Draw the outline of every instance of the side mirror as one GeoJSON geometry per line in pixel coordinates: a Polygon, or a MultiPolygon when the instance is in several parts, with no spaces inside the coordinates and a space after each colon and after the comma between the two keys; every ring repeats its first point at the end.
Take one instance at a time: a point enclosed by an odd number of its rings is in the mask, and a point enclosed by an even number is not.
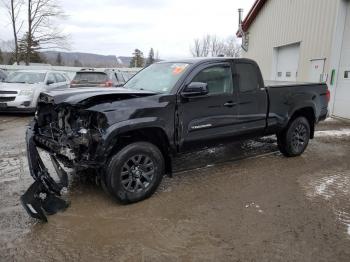
{"type": "Polygon", "coordinates": [[[50,85],[54,83],[55,82],[51,80],[47,80],[46,85],[50,85]]]}
{"type": "Polygon", "coordinates": [[[190,84],[185,87],[181,94],[184,97],[192,97],[203,96],[208,94],[208,87],[207,83],[199,82],[191,82],[190,84]]]}

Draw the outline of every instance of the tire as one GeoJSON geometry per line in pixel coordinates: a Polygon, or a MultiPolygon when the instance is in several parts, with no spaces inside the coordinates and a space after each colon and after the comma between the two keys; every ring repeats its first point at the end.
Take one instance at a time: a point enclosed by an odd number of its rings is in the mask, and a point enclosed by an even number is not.
{"type": "Polygon", "coordinates": [[[307,147],[310,137],[310,125],[308,121],[305,117],[297,117],[290,122],[285,130],[281,133],[277,135],[278,147],[280,151],[284,156],[291,157],[300,156],[304,152],[307,147]]]}
{"type": "Polygon", "coordinates": [[[120,202],[124,204],[137,202],[145,199],[151,196],[155,191],[159,185],[163,177],[165,168],[164,158],[157,146],[147,142],[136,142],[126,146],[110,158],[106,170],[105,182],[109,193],[120,202]]]}

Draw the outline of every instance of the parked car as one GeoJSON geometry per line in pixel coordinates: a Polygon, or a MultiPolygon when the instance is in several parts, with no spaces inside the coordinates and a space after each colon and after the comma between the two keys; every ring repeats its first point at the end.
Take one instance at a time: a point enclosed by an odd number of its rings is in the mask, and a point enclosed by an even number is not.
{"type": "Polygon", "coordinates": [[[22,204],[31,216],[46,221],[45,212],[51,214],[68,206],[66,202],[59,197],[60,193],[68,184],[67,174],[60,165],[62,164],[85,174],[94,171],[97,179],[108,193],[122,203],[130,203],[142,200],[152,195],[160,183],[164,174],[172,174],[172,159],[185,152],[197,150],[227,142],[268,135],[276,134],[280,151],[287,157],[293,157],[301,155],[314,135],[315,125],[326,118],[330,94],[326,84],[295,83],[275,82],[265,85],[258,66],[253,60],[226,58],[205,58],[156,63],[142,70],[126,83],[124,88],[83,88],[69,92],[53,91],[41,94],[36,117],[28,128],[26,137],[30,170],[35,182],[22,197],[22,204]],[[60,178],[60,184],[54,181],[40,159],[37,146],[49,152],[54,166],[60,178]],[[38,198],[44,194],[46,198],[38,198]]]}
{"type": "Polygon", "coordinates": [[[123,86],[129,78],[128,74],[116,69],[105,69],[101,70],[97,69],[83,69],[78,71],[75,76],[71,83],[70,87],[74,88],[77,87],[114,87],[123,86]]]}
{"type": "Polygon", "coordinates": [[[0,70],[0,82],[2,82],[7,76],[7,75],[6,71],[5,71],[1,69],[0,70]]]}
{"type": "Polygon", "coordinates": [[[36,108],[38,99],[40,92],[53,90],[60,88],[69,88],[69,81],[63,73],[52,71],[43,70],[41,71],[32,70],[24,71],[11,72],[0,84],[0,112],[4,111],[9,112],[34,112],[36,108]]]}

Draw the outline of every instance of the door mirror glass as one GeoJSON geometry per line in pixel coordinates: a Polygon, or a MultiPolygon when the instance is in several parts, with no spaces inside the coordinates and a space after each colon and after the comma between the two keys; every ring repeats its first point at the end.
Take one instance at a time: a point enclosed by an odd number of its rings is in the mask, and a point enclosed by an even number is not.
{"type": "Polygon", "coordinates": [[[207,95],[208,93],[208,87],[207,83],[199,82],[191,82],[190,84],[186,86],[182,92],[182,96],[185,97],[191,97],[207,95]]]}

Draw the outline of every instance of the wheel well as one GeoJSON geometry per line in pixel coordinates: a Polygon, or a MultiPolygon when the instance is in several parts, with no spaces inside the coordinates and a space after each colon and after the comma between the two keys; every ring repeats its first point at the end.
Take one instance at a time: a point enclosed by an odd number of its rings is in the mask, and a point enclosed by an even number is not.
{"type": "Polygon", "coordinates": [[[170,146],[169,141],[165,132],[161,128],[155,127],[151,127],[147,128],[138,129],[119,134],[116,138],[116,144],[111,151],[110,155],[114,154],[127,145],[136,142],[148,142],[153,144],[158,147],[163,155],[165,162],[165,173],[171,175],[172,173],[172,166],[170,154],[170,146]]]}
{"type": "Polygon", "coordinates": [[[294,120],[296,118],[301,116],[305,117],[308,121],[310,125],[310,137],[311,139],[314,138],[315,124],[316,119],[315,118],[315,114],[313,108],[310,107],[306,107],[298,110],[294,112],[290,120],[294,120]]]}

